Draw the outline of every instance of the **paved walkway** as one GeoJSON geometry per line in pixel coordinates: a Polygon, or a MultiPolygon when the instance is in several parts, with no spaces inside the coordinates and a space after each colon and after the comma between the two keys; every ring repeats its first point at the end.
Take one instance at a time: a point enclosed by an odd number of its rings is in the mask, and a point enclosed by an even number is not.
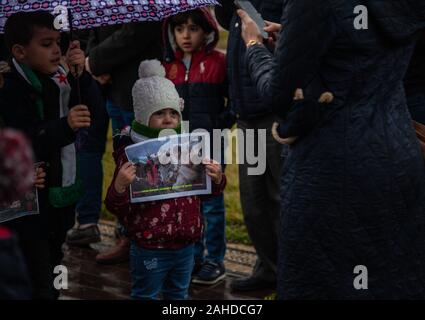
{"type": "MultiPolygon", "coordinates": [[[[86,248],[65,247],[65,254],[64,265],[68,266],[69,276],[69,289],[64,291],[60,299],[104,300],[116,300],[129,299],[130,293],[130,279],[128,262],[111,266],[98,265],[95,261],[95,257],[97,253],[105,250],[113,243],[114,223],[104,222],[100,225],[102,234],[102,242],[86,248]]],[[[229,286],[231,280],[240,277],[247,275],[251,272],[256,260],[255,250],[249,246],[229,244],[225,259],[225,264],[227,272],[226,279],[212,286],[191,285],[189,294],[191,299],[196,300],[230,300],[263,299],[274,292],[269,290],[241,293],[232,292],[229,286]]]]}

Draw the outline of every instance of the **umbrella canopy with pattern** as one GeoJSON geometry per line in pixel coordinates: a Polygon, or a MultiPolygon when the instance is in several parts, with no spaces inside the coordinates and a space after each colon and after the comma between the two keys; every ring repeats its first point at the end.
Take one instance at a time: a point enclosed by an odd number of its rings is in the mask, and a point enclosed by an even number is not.
{"type": "Polygon", "coordinates": [[[22,11],[35,11],[42,10],[49,11],[57,16],[56,22],[58,29],[69,30],[68,17],[68,11],[72,16],[72,29],[84,29],[117,24],[147,21],[159,21],[181,12],[201,7],[218,4],[216,0],[105,0],[65,0],[61,1],[33,0],[0,0],[0,33],[3,33],[4,26],[8,17],[14,13],[22,11]]]}

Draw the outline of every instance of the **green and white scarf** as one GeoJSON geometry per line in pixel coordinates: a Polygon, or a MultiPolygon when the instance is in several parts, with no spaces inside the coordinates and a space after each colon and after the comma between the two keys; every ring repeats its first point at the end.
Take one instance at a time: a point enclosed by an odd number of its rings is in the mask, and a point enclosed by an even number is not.
{"type": "MultiPolygon", "coordinates": [[[[155,129],[141,124],[135,120],[132,123],[132,124],[130,132],[130,136],[133,142],[136,143],[144,141],[150,139],[154,139],[158,138],[161,132],[164,131],[163,133],[168,133],[165,129],[155,129]]],[[[171,134],[182,134],[182,129],[180,124],[176,129],[168,129],[169,133],[171,134]]]]}

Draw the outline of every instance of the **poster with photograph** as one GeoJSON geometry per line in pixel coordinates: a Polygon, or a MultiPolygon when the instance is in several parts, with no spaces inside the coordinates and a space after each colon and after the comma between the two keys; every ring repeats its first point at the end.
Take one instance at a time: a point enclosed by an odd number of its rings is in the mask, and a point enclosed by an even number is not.
{"type": "Polygon", "coordinates": [[[19,218],[30,215],[39,214],[39,208],[37,188],[35,186],[31,191],[27,192],[24,196],[16,200],[11,203],[0,203],[0,223],[1,223],[19,218]]]}
{"type": "Polygon", "coordinates": [[[152,139],[127,147],[125,151],[128,158],[136,167],[136,180],[130,185],[131,202],[136,203],[196,195],[203,195],[211,193],[211,179],[206,173],[205,166],[201,163],[204,158],[210,158],[210,141],[207,133],[195,133],[169,136],[156,139],[152,139]]]}

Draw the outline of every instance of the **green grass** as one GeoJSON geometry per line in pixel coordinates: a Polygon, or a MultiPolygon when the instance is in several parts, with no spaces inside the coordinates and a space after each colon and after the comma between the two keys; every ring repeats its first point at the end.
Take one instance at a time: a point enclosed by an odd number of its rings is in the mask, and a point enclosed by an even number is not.
{"type": "Polygon", "coordinates": [[[226,50],[227,49],[228,35],[229,34],[228,31],[222,29],[221,31],[220,29],[220,36],[219,41],[217,45],[217,49],[224,50],[226,50]]]}
{"type": "MultiPolygon", "coordinates": [[[[112,131],[111,126],[108,133],[108,139],[105,153],[103,157],[103,169],[104,173],[103,186],[103,195],[102,199],[105,199],[107,190],[112,180],[115,168],[115,163],[112,155],[113,151],[112,140],[112,131]]],[[[115,217],[106,209],[104,203],[102,203],[102,207],[101,216],[102,219],[116,221],[115,217]]]]}
{"type": "Polygon", "coordinates": [[[265,297],[264,296],[264,300],[277,300],[277,293],[273,293],[269,295],[265,297]]]}
{"type": "MultiPolygon", "coordinates": [[[[226,174],[228,183],[224,193],[225,195],[226,217],[226,234],[228,242],[243,244],[250,244],[250,242],[244,222],[240,202],[239,188],[238,167],[236,164],[228,164],[226,170],[226,174]]],[[[103,160],[104,175],[103,194],[103,199],[106,195],[106,192],[111,182],[115,168],[115,164],[112,155],[112,136],[111,129],[109,131],[106,151],[103,160]]],[[[101,217],[106,220],[110,220],[115,221],[115,217],[110,213],[108,212],[103,203],[101,217]]],[[[233,148],[233,152],[235,152],[235,148],[233,148]]]]}

